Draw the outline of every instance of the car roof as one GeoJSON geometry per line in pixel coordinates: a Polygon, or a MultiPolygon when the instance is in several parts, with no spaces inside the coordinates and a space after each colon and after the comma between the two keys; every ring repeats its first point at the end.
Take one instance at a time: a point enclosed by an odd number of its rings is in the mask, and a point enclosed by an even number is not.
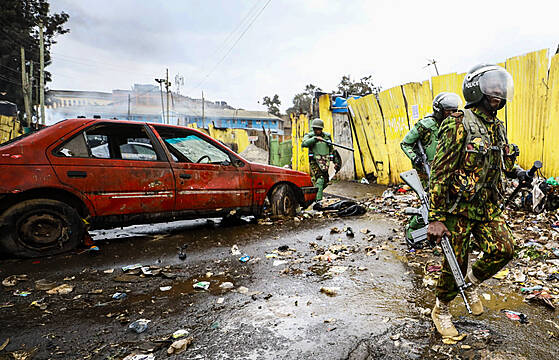
{"type": "Polygon", "coordinates": [[[92,118],[71,118],[64,121],[69,124],[78,123],[82,124],[91,123],[91,124],[101,122],[105,123],[107,122],[121,124],[129,124],[144,125],[161,126],[171,128],[175,128],[186,129],[191,130],[197,133],[206,135],[197,129],[190,128],[183,125],[164,124],[160,123],[140,121],[136,121],[116,119],[92,118]]]}

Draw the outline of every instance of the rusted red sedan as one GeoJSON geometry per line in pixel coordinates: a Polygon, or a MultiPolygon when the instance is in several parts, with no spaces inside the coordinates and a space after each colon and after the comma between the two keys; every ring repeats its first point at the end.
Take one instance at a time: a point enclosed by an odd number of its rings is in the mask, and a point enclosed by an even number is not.
{"type": "Polygon", "coordinates": [[[82,243],[87,229],[97,229],[136,224],[206,217],[225,216],[233,211],[240,215],[261,215],[267,198],[274,215],[293,215],[298,205],[306,206],[316,199],[316,191],[308,174],[287,169],[249,162],[217,141],[199,131],[185,127],[150,123],[97,119],[68,119],[29,135],[14,139],[0,146],[0,253],[11,256],[30,257],[55,254],[75,248],[82,243]]]}

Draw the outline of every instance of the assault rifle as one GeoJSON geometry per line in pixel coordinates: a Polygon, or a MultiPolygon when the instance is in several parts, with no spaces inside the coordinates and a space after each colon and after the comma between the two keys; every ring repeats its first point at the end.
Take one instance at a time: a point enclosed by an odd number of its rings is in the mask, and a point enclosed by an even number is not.
{"type": "MultiPolygon", "coordinates": [[[[411,209],[416,211],[416,214],[421,216],[426,226],[411,233],[414,243],[418,243],[427,240],[429,201],[428,196],[424,190],[416,170],[411,170],[400,174],[400,177],[416,192],[420,199],[422,205],[420,209],[411,209]]],[[[464,301],[468,313],[472,313],[470,306],[465,295],[465,289],[471,285],[466,283],[464,277],[461,271],[455,255],[447,236],[443,236],[440,243],[444,254],[450,268],[459,291],[464,301]]],[[[406,209],[406,213],[409,214],[408,209],[406,209]]]]}
{"type": "Polygon", "coordinates": [[[327,145],[332,146],[338,147],[344,149],[354,152],[354,149],[350,147],[343,145],[331,142],[323,139],[322,141],[326,143],[327,145]]]}
{"type": "Polygon", "coordinates": [[[429,166],[427,157],[422,144],[420,140],[417,141],[418,154],[417,155],[421,157],[423,163],[424,169],[428,177],[430,176],[430,166],[429,166]]]}

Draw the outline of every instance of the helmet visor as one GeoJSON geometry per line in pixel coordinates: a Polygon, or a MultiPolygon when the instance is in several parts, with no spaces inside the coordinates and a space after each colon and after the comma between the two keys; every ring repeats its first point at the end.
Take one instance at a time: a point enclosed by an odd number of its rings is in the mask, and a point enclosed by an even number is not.
{"type": "Polygon", "coordinates": [[[439,101],[439,103],[440,107],[444,110],[456,110],[462,106],[462,101],[460,97],[456,94],[454,93],[447,93],[443,95],[443,96],[439,101]]]}
{"type": "Polygon", "coordinates": [[[513,97],[514,93],[513,86],[513,80],[510,74],[506,70],[502,69],[491,70],[484,73],[480,76],[479,80],[479,84],[481,91],[484,95],[491,96],[498,98],[502,100],[511,101],[513,97]]]}

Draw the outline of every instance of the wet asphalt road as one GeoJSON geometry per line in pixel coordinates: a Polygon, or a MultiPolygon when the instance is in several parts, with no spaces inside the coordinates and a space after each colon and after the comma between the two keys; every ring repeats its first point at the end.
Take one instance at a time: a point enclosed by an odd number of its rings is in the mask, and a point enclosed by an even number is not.
{"type": "Polygon", "coordinates": [[[397,225],[387,219],[360,217],[349,219],[308,219],[297,222],[292,220],[265,225],[243,222],[239,224],[223,225],[218,221],[192,221],[97,232],[96,242],[101,251],[32,260],[6,260],[0,264],[2,278],[12,274],[27,274],[30,278],[11,288],[4,288],[0,296],[2,323],[0,339],[11,338],[5,351],[37,348],[36,358],[121,358],[135,351],[155,349],[154,354],[163,354],[170,343],[158,342],[179,329],[187,329],[195,339],[193,345],[179,358],[222,359],[273,359],[346,358],[362,338],[385,331],[394,318],[407,316],[407,301],[401,296],[412,284],[388,239],[397,225]],[[170,279],[159,276],[131,276],[129,283],[114,280],[124,273],[120,267],[137,263],[164,268],[176,278],[170,279]],[[34,281],[45,278],[58,284],[72,284],[75,290],[65,295],[46,295],[44,291],[34,290],[34,281]],[[346,245],[350,250],[339,252],[340,258],[331,262],[312,259],[331,245],[346,245]],[[148,330],[140,335],[127,330],[128,320],[151,319],[148,330]],[[252,259],[243,264],[230,253],[233,244],[252,259]],[[344,233],[330,234],[330,227],[349,227],[356,231],[353,239],[344,233]],[[294,250],[274,258],[265,257],[281,246],[294,250]],[[209,291],[193,290],[195,281],[210,281],[209,291]],[[179,260],[177,248],[187,244],[185,261],[179,260]],[[114,292],[128,292],[125,300],[111,300],[114,292]],[[28,297],[13,296],[15,289],[32,291],[28,297]],[[337,294],[332,297],[320,292],[321,287],[333,288],[337,294]],[[29,304],[42,299],[47,306],[44,310],[29,304]],[[358,230],[368,228],[375,238],[371,240],[358,230]],[[223,289],[218,286],[224,282],[233,282],[233,289],[223,289]],[[161,286],[172,286],[170,291],[160,291],[161,286]],[[238,291],[240,286],[248,288],[246,294],[238,291]],[[377,249],[381,243],[387,243],[383,249],[377,249]],[[335,265],[333,275],[327,272],[335,265]],[[111,274],[103,272],[114,268],[111,274]]]}
{"type": "Polygon", "coordinates": [[[538,319],[550,318],[547,310],[522,303],[522,297],[509,292],[493,279],[481,290],[491,294],[492,300],[486,303],[488,310],[480,319],[467,316],[459,298],[453,302],[458,330],[469,334],[463,343],[443,346],[440,337],[434,333],[427,310],[433,303],[433,294],[422,285],[422,280],[407,263],[399,225],[395,219],[369,213],[364,216],[345,219],[316,217],[299,221],[290,220],[261,224],[244,221],[233,224],[202,220],[140,226],[96,232],[95,239],[101,251],[71,254],[35,260],[0,260],[0,279],[15,274],[28,274],[28,279],[10,288],[2,287],[0,294],[0,346],[7,337],[11,341],[0,354],[0,359],[11,359],[9,352],[33,353],[35,359],[121,359],[132,353],[153,353],[155,358],[200,359],[439,359],[453,358],[476,359],[556,359],[558,339],[550,339],[547,333],[553,327],[538,319]],[[170,334],[183,328],[195,339],[190,348],[178,356],[166,354],[170,334]],[[34,282],[40,279],[75,286],[71,294],[51,295],[35,289],[34,282]],[[500,311],[506,307],[529,315],[530,325],[507,320],[500,311]],[[138,263],[151,268],[156,273],[161,270],[167,275],[139,275],[140,270],[125,273],[121,267],[138,263]],[[128,330],[128,324],[139,319],[151,319],[147,331],[140,334],[128,330]],[[314,258],[329,248],[339,256],[329,262],[314,258]],[[246,263],[239,262],[240,255],[230,254],[233,245],[252,258],[246,263]],[[341,229],[350,226],[356,237],[329,231],[334,227],[341,229]],[[209,281],[208,291],[192,289],[196,281],[209,281]],[[186,260],[179,260],[177,248],[185,245],[186,260]],[[127,293],[125,300],[115,300],[110,297],[116,292],[127,293]],[[331,297],[319,290],[324,287],[334,290],[336,295],[331,297]],[[16,290],[32,292],[26,297],[13,295],[16,290]],[[219,286],[230,281],[234,288],[224,289],[219,286]],[[169,291],[160,291],[163,286],[171,286],[169,291]]]}

